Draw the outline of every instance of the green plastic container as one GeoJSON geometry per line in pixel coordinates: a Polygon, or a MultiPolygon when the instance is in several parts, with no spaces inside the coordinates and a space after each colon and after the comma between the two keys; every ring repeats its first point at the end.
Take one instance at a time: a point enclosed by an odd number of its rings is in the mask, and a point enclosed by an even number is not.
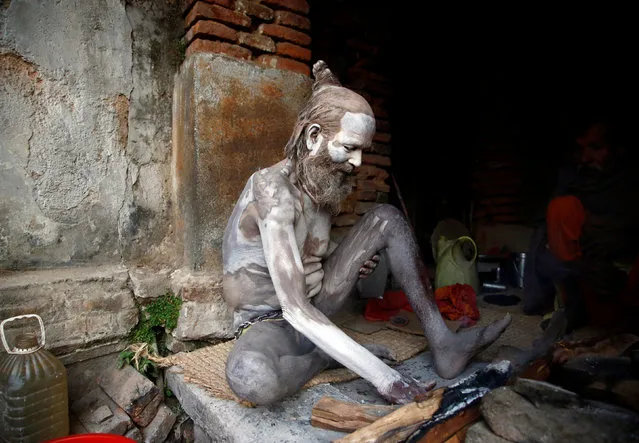
{"type": "Polygon", "coordinates": [[[436,264],[435,287],[438,288],[456,284],[467,284],[473,287],[476,293],[479,294],[479,279],[476,262],[477,254],[477,247],[473,239],[468,236],[462,236],[455,239],[451,239],[441,236],[438,241],[436,251],[436,264]]]}
{"type": "Polygon", "coordinates": [[[0,441],[8,443],[41,443],[50,439],[69,436],[68,389],[66,368],[55,356],[45,349],[45,332],[42,320],[38,315],[29,314],[6,319],[0,325],[0,335],[7,354],[0,353],[0,441]],[[5,323],[29,317],[37,318],[40,326],[40,341],[36,334],[24,334],[16,338],[14,347],[10,348],[5,335],[5,323]]]}

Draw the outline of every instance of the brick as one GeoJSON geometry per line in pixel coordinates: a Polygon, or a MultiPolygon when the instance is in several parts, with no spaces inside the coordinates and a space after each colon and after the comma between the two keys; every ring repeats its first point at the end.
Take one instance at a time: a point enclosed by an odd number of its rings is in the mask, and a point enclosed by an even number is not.
{"type": "Polygon", "coordinates": [[[376,202],[357,202],[356,206],[355,207],[355,214],[360,215],[364,214],[365,213],[372,208],[378,205],[377,204],[376,202]]]}
{"type": "Polygon", "coordinates": [[[189,28],[198,20],[206,19],[207,20],[215,20],[223,23],[248,28],[251,24],[251,19],[247,16],[239,12],[234,11],[221,6],[202,2],[200,1],[195,4],[187,15],[185,21],[185,27],[189,28]]]}
{"type": "Polygon", "coordinates": [[[355,208],[357,201],[354,197],[354,193],[350,193],[348,197],[341,202],[340,207],[340,213],[353,213],[355,210],[355,208]]]}
{"type": "Polygon", "coordinates": [[[377,55],[379,52],[379,48],[372,44],[363,41],[356,38],[352,38],[347,41],[347,46],[360,52],[364,52],[373,55],[377,55]]]}
{"type": "Polygon", "coordinates": [[[373,138],[373,141],[381,143],[390,143],[391,139],[391,134],[387,133],[380,132],[376,132],[373,138]]]}
{"type": "Polygon", "coordinates": [[[390,192],[390,186],[387,184],[376,181],[375,183],[376,185],[376,190],[383,193],[387,193],[390,192]]]}
{"type": "Polygon", "coordinates": [[[142,427],[146,426],[153,420],[157,413],[158,409],[164,400],[164,393],[158,393],[140,413],[136,416],[131,417],[134,422],[138,425],[142,427]]]}
{"type": "Polygon", "coordinates": [[[139,442],[143,441],[143,437],[141,432],[138,427],[134,427],[134,428],[128,431],[125,435],[125,437],[126,437],[133,440],[137,442],[139,442]]]}
{"type": "Polygon", "coordinates": [[[259,56],[256,60],[257,63],[274,68],[279,69],[287,70],[301,73],[305,75],[310,76],[310,70],[309,66],[303,63],[293,60],[275,56],[269,55],[264,54],[259,56]]]}
{"type": "Polygon", "coordinates": [[[248,16],[257,18],[264,21],[272,21],[274,17],[274,12],[271,8],[249,0],[236,0],[235,6],[235,10],[248,16]]]}
{"type": "Polygon", "coordinates": [[[311,24],[309,19],[301,15],[286,11],[276,11],[274,16],[275,20],[275,24],[277,24],[294,28],[305,31],[309,31],[311,28],[311,24]]]}
{"type": "Polygon", "coordinates": [[[354,195],[358,201],[377,201],[377,192],[373,190],[359,190],[359,189],[354,191],[354,195]]]}
{"type": "Polygon", "coordinates": [[[177,415],[166,405],[162,405],[158,410],[156,415],[150,423],[144,428],[142,430],[143,441],[146,443],[160,443],[165,441],[169,434],[173,425],[177,419],[177,415]]]}
{"type": "Polygon", "coordinates": [[[300,13],[307,15],[310,9],[308,2],[305,0],[263,0],[260,2],[276,9],[284,9],[300,13]]]}
{"type": "Polygon", "coordinates": [[[157,397],[161,395],[157,386],[141,374],[140,374],[133,366],[127,365],[120,369],[114,367],[106,369],[102,373],[98,379],[98,384],[110,398],[130,416],[139,425],[144,426],[149,423],[155,414],[158,406],[157,397]],[[151,411],[146,407],[155,405],[154,411],[151,411]],[[137,419],[142,416],[142,420],[137,419]]]}
{"type": "Polygon", "coordinates": [[[365,164],[370,164],[388,167],[391,166],[391,160],[389,157],[380,155],[364,153],[362,157],[362,162],[365,164]]]}
{"type": "Polygon", "coordinates": [[[390,132],[391,130],[391,124],[389,120],[383,119],[376,119],[376,127],[377,131],[384,132],[390,132]]]}
{"type": "Polygon", "coordinates": [[[373,103],[371,104],[374,114],[377,118],[388,118],[389,116],[388,112],[386,109],[386,105],[383,99],[381,100],[370,100],[368,101],[373,103]]]}
{"type": "Polygon", "coordinates": [[[346,83],[346,86],[354,90],[358,90],[367,91],[378,95],[387,97],[392,96],[392,89],[389,83],[386,83],[373,80],[369,78],[355,78],[350,81],[346,83]]]}
{"type": "Polygon", "coordinates": [[[83,394],[82,397],[75,401],[70,406],[70,411],[77,419],[81,426],[74,426],[74,430],[85,429],[87,433],[108,433],[121,435],[133,425],[130,418],[99,386],[83,394]],[[107,406],[112,415],[101,420],[103,421],[96,422],[94,412],[103,406],[107,406]]]}
{"type": "Polygon", "coordinates": [[[186,55],[188,56],[196,52],[206,52],[221,53],[240,59],[249,60],[253,53],[248,49],[240,46],[231,44],[226,42],[196,39],[187,47],[186,55]]]}
{"type": "Polygon", "coordinates": [[[370,152],[377,154],[388,156],[390,156],[392,150],[390,145],[383,144],[379,143],[372,143],[370,150],[370,152]]]}
{"type": "Polygon", "coordinates": [[[375,179],[367,180],[357,181],[357,189],[364,191],[371,191],[390,192],[390,186],[383,181],[385,180],[377,178],[379,179],[375,179]]]}
{"type": "Polygon", "coordinates": [[[361,217],[355,214],[343,214],[332,218],[332,223],[336,226],[340,227],[347,226],[353,226],[361,217]]]}
{"type": "Polygon", "coordinates": [[[389,173],[383,169],[376,166],[370,165],[361,165],[357,170],[356,177],[358,180],[362,180],[372,178],[379,178],[383,180],[387,179],[389,177],[389,173]]]}
{"type": "MultiPolygon", "coordinates": [[[[233,0],[202,0],[207,3],[216,4],[228,8],[232,8],[233,4],[233,0]]],[[[182,14],[183,16],[187,14],[191,9],[194,5],[194,4],[201,0],[184,0],[184,2],[182,14]]]]}
{"type": "Polygon", "coordinates": [[[285,42],[279,42],[276,46],[276,52],[277,54],[293,58],[298,60],[307,61],[311,61],[311,51],[308,49],[291,43],[285,42]]]}
{"type": "Polygon", "coordinates": [[[356,186],[358,190],[369,191],[375,191],[377,190],[377,186],[376,186],[374,181],[372,180],[366,179],[368,180],[358,180],[356,186]]]}
{"type": "Polygon", "coordinates": [[[215,21],[209,20],[199,20],[187,31],[186,36],[187,44],[199,37],[202,38],[215,37],[233,42],[238,41],[238,32],[231,28],[215,21]]]}
{"type": "Polygon", "coordinates": [[[261,51],[268,52],[275,52],[276,48],[275,42],[269,37],[259,34],[240,32],[238,35],[238,43],[241,45],[246,46],[257,49],[261,51]]]}
{"type": "Polygon", "coordinates": [[[279,39],[288,41],[303,46],[310,46],[311,42],[311,37],[307,34],[303,32],[297,31],[291,28],[274,24],[261,24],[258,29],[259,32],[265,35],[279,39]]]}

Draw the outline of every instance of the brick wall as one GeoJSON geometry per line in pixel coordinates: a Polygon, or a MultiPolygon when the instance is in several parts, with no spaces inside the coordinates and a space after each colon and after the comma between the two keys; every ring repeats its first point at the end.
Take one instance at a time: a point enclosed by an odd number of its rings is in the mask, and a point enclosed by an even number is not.
{"type": "Polygon", "coordinates": [[[385,70],[385,47],[389,38],[379,26],[384,13],[370,5],[364,7],[360,5],[350,10],[344,5],[339,6],[339,10],[333,10],[335,3],[318,1],[312,4],[318,23],[313,22],[313,40],[311,36],[311,7],[306,0],[186,0],[183,12],[186,34],[187,56],[195,52],[214,52],[276,68],[299,72],[309,76],[313,61],[324,59],[343,84],[364,96],[371,104],[376,117],[377,129],[372,148],[363,154],[363,163],[358,172],[354,191],[344,203],[340,214],[333,219],[336,228],[346,228],[353,225],[368,208],[377,203],[388,201],[390,189],[391,122],[388,102],[392,97],[391,81],[385,70]]]}
{"type": "Polygon", "coordinates": [[[310,75],[311,50],[310,21],[308,17],[309,5],[306,0],[210,0],[202,1],[186,0],[183,13],[186,32],[185,36],[187,56],[195,52],[208,52],[221,53],[274,68],[283,69],[310,75]]]}
{"type": "Polygon", "coordinates": [[[388,9],[386,5],[381,6],[365,2],[344,2],[340,4],[319,1],[315,3],[311,12],[313,23],[313,58],[326,60],[343,85],[357,92],[367,99],[373,108],[376,120],[376,132],[371,149],[363,153],[361,166],[356,177],[356,186],[353,192],[342,205],[341,212],[332,221],[335,226],[335,236],[339,238],[351,226],[357,222],[364,212],[377,203],[388,202],[392,181],[390,175],[391,159],[392,127],[391,123],[393,90],[389,62],[390,30],[383,26],[388,23],[388,9]]]}
{"type": "Polygon", "coordinates": [[[513,149],[508,146],[489,146],[481,150],[477,157],[472,179],[473,197],[473,218],[474,224],[506,223],[522,223],[522,198],[524,179],[524,166],[521,156],[513,149]]]}

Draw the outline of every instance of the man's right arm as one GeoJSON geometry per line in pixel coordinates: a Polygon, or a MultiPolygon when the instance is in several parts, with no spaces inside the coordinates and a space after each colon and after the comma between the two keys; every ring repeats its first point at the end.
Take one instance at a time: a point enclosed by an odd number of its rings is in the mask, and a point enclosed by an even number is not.
{"type": "Polygon", "coordinates": [[[303,265],[296,241],[294,226],[294,199],[286,189],[275,189],[273,184],[262,184],[265,186],[255,193],[258,198],[258,224],[264,248],[265,258],[284,317],[291,325],[331,357],[373,384],[381,394],[391,401],[402,403],[412,401],[422,387],[415,381],[402,376],[338,328],[320,311],[309,302],[305,296],[306,286],[303,265]]]}

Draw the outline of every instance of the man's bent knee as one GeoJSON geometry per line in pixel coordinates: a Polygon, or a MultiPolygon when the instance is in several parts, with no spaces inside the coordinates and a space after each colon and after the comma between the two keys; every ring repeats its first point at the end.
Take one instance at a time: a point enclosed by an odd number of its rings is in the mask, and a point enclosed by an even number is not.
{"type": "Polygon", "coordinates": [[[376,216],[384,220],[388,220],[399,219],[405,220],[404,216],[399,209],[392,205],[386,203],[382,204],[379,204],[375,206],[369,211],[366,213],[368,214],[376,216]]]}
{"type": "Polygon", "coordinates": [[[273,403],[281,399],[285,394],[285,390],[277,373],[275,366],[263,354],[252,351],[244,351],[246,352],[231,353],[227,361],[226,370],[226,377],[230,388],[237,396],[244,400],[260,405],[265,405],[273,403]]]}

